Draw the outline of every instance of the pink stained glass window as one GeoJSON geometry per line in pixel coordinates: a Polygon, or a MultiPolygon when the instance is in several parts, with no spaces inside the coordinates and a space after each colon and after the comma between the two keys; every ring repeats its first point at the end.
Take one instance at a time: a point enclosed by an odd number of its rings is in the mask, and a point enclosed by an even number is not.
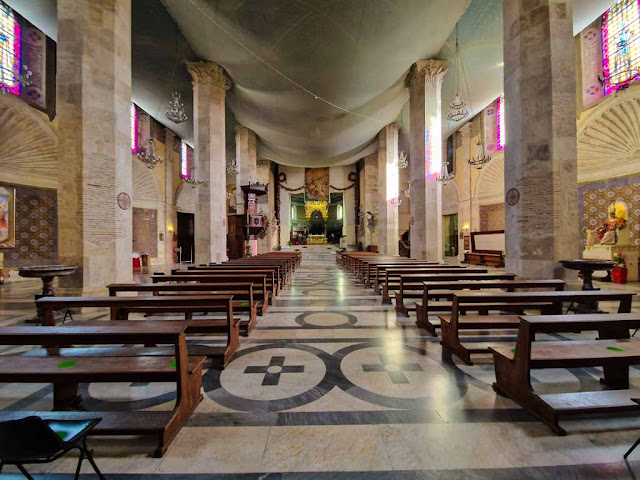
{"type": "Polygon", "coordinates": [[[497,122],[496,120],[497,128],[497,150],[502,150],[506,143],[505,115],[504,106],[505,106],[504,95],[501,95],[497,100],[497,122]]]}
{"type": "Polygon", "coordinates": [[[604,80],[604,94],[608,95],[615,91],[625,87],[640,78],[640,0],[618,0],[612,7],[605,12],[602,23],[602,44],[604,80]]]}
{"type": "Polygon", "coordinates": [[[131,149],[132,153],[137,153],[138,149],[138,121],[137,110],[134,104],[131,104],[131,133],[130,131],[131,139],[131,149]]]}
{"type": "Polygon", "coordinates": [[[12,9],[0,0],[0,88],[15,95],[20,95],[20,84],[18,78],[21,66],[21,32],[19,23],[12,9]]]}
{"type": "Polygon", "coordinates": [[[180,171],[182,178],[187,178],[189,173],[189,149],[187,144],[184,140],[181,143],[181,150],[180,171]]]}

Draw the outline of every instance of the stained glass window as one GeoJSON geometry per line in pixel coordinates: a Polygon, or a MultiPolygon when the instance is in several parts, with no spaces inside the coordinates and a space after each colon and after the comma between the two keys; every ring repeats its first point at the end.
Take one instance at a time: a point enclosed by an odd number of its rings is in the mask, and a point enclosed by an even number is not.
{"type": "Polygon", "coordinates": [[[617,0],[616,4],[606,11],[603,17],[602,28],[604,82],[604,92],[607,96],[613,91],[625,87],[630,83],[638,79],[640,74],[640,27],[640,0],[617,0]]]}
{"type": "Polygon", "coordinates": [[[135,105],[131,103],[131,133],[130,131],[131,139],[131,149],[132,153],[137,153],[138,145],[138,122],[137,111],[135,105]]]}
{"type": "Polygon", "coordinates": [[[504,95],[498,96],[497,104],[497,150],[502,150],[506,143],[505,115],[505,106],[504,95]]]}
{"type": "Polygon", "coordinates": [[[187,144],[184,140],[181,143],[181,150],[180,171],[182,178],[187,178],[189,173],[189,149],[187,144]]]}
{"type": "Polygon", "coordinates": [[[19,22],[15,16],[13,10],[0,0],[0,87],[9,92],[16,95],[20,95],[20,84],[17,78],[20,72],[21,50],[20,43],[21,34],[19,22]]]}

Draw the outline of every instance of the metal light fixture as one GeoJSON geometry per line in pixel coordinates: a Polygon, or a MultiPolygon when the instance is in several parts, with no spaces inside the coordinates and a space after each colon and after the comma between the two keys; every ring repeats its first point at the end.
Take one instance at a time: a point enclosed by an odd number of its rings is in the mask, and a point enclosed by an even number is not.
{"type": "Polygon", "coordinates": [[[188,177],[185,177],[184,180],[187,184],[191,185],[193,188],[197,188],[196,187],[204,184],[204,180],[200,179],[196,177],[195,176],[193,172],[191,172],[188,177]]]}
{"type": "Polygon", "coordinates": [[[410,182],[406,182],[407,184],[407,189],[403,191],[404,195],[408,198],[410,198],[410,182]]]}
{"type": "Polygon", "coordinates": [[[481,169],[488,164],[491,160],[491,156],[485,153],[484,141],[482,139],[477,141],[477,152],[476,156],[468,160],[469,165],[476,167],[477,169],[481,169]]]}
{"type": "MultiPolygon", "coordinates": [[[[459,45],[458,30],[458,23],[456,23],[456,36],[455,59],[455,77],[456,91],[454,99],[449,105],[450,110],[447,116],[449,121],[458,122],[466,118],[469,114],[468,106],[467,102],[462,99],[459,84],[460,71],[461,67],[464,75],[464,65],[462,56],[459,45]]],[[[467,95],[469,96],[469,91],[467,91],[467,95]]]]}
{"type": "Polygon", "coordinates": [[[455,174],[453,173],[449,173],[445,164],[443,166],[441,174],[437,177],[437,180],[443,184],[443,186],[448,184],[449,183],[455,178],[455,174]]]}
{"type": "Polygon", "coordinates": [[[226,172],[229,174],[233,175],[238,173],[237,163],[235,157],[228,160],[226,166],[226,172]]]}
{"type": "Polygon", "coordinates": [[[399,153],[398,162],[398,168],[401,169],[406,169],[409,165],[406,154],[405,155],[404,151],[400,151],[399,153]]]}
{"type": "Polygon", "coordinates": [[[140,151],[136,156],[144,163],[147,168],[152,169],[156,166],[162,164],[163,158],[155,155],[155,148],[154,144],[153,139],[149,139],[147,148],[140,151]]]}
{"type": "Polygon", "coordinates": [[[181,94],[177,91],[172,92],[172,100],[169,101],[169,107],[165,113],[167,118],[174,123],[178,124],[186,122],[188,120],[188,116],[184,109],[184,105],[181,100],[181,94]]]}

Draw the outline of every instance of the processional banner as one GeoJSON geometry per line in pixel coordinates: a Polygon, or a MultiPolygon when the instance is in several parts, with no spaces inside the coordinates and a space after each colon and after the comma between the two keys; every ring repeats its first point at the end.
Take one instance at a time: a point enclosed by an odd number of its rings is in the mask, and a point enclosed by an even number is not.
{"type": "Polygon", "coordinates": [[[329,199],[329,168],[305,168],[305,201],[320,201],[327,202],[329,199]]]}

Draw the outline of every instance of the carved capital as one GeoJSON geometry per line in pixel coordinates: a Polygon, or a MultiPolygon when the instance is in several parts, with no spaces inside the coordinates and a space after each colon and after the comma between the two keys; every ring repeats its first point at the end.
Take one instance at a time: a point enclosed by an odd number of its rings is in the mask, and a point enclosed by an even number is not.
{"type": "Polygon", "coordinates": [[[258,158],[256,163],[257,167],[269,167],[270,165],[270,159],[258,158]]]}
{"type": "Polygon", "coordinates": [[[442,60],[428,59],[426,60],[419,60],[413,65],[405,81],[405,86],[409,86],[415,79],[419,79],[431,82],[441,82],[448,70],[448,60],[442,60]]]}
{"type": "Polygon", "coordinates": [[[231,81],[222,67],[214,62],[201,62],[186,62],[187,69],[192,77],[193,84],[208,85],[216,86],[228,91],[231,87],[231,81]]]}

